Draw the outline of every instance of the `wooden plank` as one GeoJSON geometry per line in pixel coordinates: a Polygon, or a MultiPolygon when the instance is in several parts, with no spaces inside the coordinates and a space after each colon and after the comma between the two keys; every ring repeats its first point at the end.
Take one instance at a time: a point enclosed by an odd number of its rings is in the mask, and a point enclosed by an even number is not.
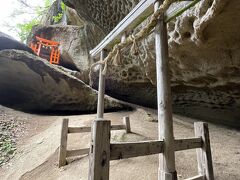
{"type": "MultiPolygon", "coordinates": [[[[131,12],[112,30],[94,49],[90,51],[90,55],[93,57],[98,58],[98,57],[100,53],[103,49],[108,50],[109,50],[117,43],[121,41],[122,34],[125,32],[127,33],[134,29],[135,28],[154,12],[154,4],[157,0],[141,0],[131,12]]],[[[174,8],[170,9],[166,12],[165,21],[169,21],[177,16],[181,14],[189,8],[196,4],[199,0],[194,0],[193,2],[189,1],[184,2],[183,4],[179,3],[176,7],[175,5],[174,8]]]]}
{"type": "MultiPolygon", "coordinates": [[[[97,118],[99,119],[103,119],[104,111],[104,102],[105,86],[105,76],[102,72],[103,68],[103,65],[100,65],[99,76],[99,81],[98,92],[98,96],[97,113],[97,118]]],[[[100,57],[102,61],[106,56],[106,52],[107,51],[103,50],[101,52],[101,57],[100,57]]]]}
{"type": "Polygon", "coordinates": [[[91,127],[69,127],[68,129],[68,133],[78,133],[91,132],[91,127]]]}
{"type": "Polygon", "coordinates": [[[202,147],[201,149],[197,149],[197,150],[198,170],[199,174],[205,176],[205,179],[208,180],[214,180],[213,166],[212,162],[212,158],[210,144],[209,132],[208,128],[208,124],[206,123],[200,122],[196,122],[198,123],[194,123],[195,135],[197,137],[201,137],[203,142],[202,147]]]}
{"type": "Polygon", "coordinates": [[[168,22],[177,17],[198,3],[201,0],[195,0],[191,1],[186,1],[173,3],[169,8],[165,14],[165,22],[168,22]]]}
{"type": "MultiPolygon", "coordinates": [[[[88,126],[84,127],[70,127],[68,128],[68,132],[69,134],[74,133],[80,133],[91,132],[91,127],[87,127],[88,126]]],[[[124,124],[122,125],[111,125],[111,130],[119,130],[126,129],[126,125],[124,124]]]]}
{"type": "Polygon", "coordinates": [[[68,129],[68,125],[69,119],[65,118],[64,118],[62,122],[61,136],[60,140],[59,155],[59,167],[63,166],[67,164],[66,158],[67,154],[67,143],[68,129]]]}
{"type": "Polygon", "coordinates": [[[106,120],[96,120],[93,122],[92,129],[91,145],[90,150],[90,154],[89,159],[90,157],[89,172],[89,180],[109,180],[109,173],[110,153],[110,128],[111,122],[106,120]]]}
{"type": "Polygon", "coordinates": [[[70,150],[67,151],[67,157],[71,157],[76,156],[86,155],[89,154],[90,148],[84,148],[84,149],[70,150]]]}
{"type": "Polygon", "coordinates": [[[122,130],[126,128],[125,125],[111,125],[111,130],[122,130]]]}
{"type": "Polygon", "coordinates": [[[197,137],[195,138],[179,139],[175,139],[174,143],[174,147],[175,151],[179,151],[191,149],[200,148],[202,147],[202,139],[201,137],[197,137]]]}
{"type": "Polygon", "coordinates": [[[188,178],[184,180],[205,180],[205,177],[202,175],[198,175],[190,178],[188,178]]]}
{"type": "Polygon", "coordinates": [[[163,149],[163,141],[144,141],[140,142],[136,142],[118,143],[111,143],[110,148],[111,149],[110,158],[112,160],[122,159],[135,157],[142,156],[150,155],[155,154],[162,153],[163,149]]]}
{"type": "MultiPolygon", "coordinates": [[[[167,30],[163,15],[159,20],[158,24],[155,28],[155,37],[156,59],[157,83],[157,93],[158,115],[158,124],[159,140],[164,140],[164,151],[159,156],[159,167],[158,180],[173,180],[177,179],[177,174],[175,168],[175,155],[174,146],[173,123],[172,117],[171,90],[170,85],[169,64],[168,49],[167,30]]],[[[162,2],[162,1],[158,2],[158,0],[155,4],[155,11],[158,9],[162,2]]]]}
{"type": "Polygon", "coordinates": [[[126,133],[131,133],[131,131],[130,120],[128,116],[127,116],[123,118],[123,124],[125,124],[126,129],[126,133]]]}

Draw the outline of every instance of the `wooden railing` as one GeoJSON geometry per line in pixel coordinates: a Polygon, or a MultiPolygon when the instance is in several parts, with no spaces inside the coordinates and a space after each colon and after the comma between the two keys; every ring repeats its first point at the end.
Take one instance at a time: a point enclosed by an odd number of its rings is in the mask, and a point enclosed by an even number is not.
{"type": "MultiPolygon", "coordinates": [[[[59,153],[59,167],[65,166],[67,163],[67,158],[69,157],[73,157],[85,155],[88,155],[89,153],[90,148],[77,149],[73,150],[68,150],[67,146],[68,134],[78,133],[82,133],[91,132],[91,128],[90,126],[80,127],[69,127],[69,119],[65,118],[62,122],[62,126],[61,135],[59,153]]],[[[111,126],[111,130],[126,130],[126,133],[130,133],[131,131],[129,116],[128,118],[127,116],[123,118],[123,124],[121,125],[113,125],[111,126]]]]}

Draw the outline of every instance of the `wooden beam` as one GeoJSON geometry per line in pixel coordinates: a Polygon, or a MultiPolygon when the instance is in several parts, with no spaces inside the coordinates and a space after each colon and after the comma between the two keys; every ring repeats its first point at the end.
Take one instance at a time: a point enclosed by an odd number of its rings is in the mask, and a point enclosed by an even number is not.
{"type": "Polygon", "coordinates": [[[121,130],[126,129],[126,126],[124,125],[111,125],[111,130],[121,130]]]}
{"type": "MultiPolygon", "coordinates": [[[[68,128],[68,132],[69,134],[74,133],[80,133],[91,132],[91,127],[87,127],[88,126],[84,127],[70,127],[68,128]]],[[[126,129],[126,125],[124,124],[122,125],[111,125],[111,130],[121,130],[126,129]]]]}
{"type": "Polygon", "coordinates": [[[206,123],[200,122],[196,122],[198,123],[194,123],[195,135],[197,137],[201,137],[203,142],[202,147],[201,149],[197,149],[197,150],[198,170],[199,174],[205,176],[206,180],[214,180],[213,166],[212,162],[212,158],[210,144],[209,132],[208,128],[208,124],[206,123]]]}
{"type": "Polygon", "coordinates": [[[122,159],[135,157],[142,156],[150,155],[155,154],[162,153],[163,149],[163,141],[144,141],[140,142],[136,142],[118,143],[111,143],[110,148],[111,149],[110,158],[112,160],[122,159]]]}
{"type": "Polygon", "coordinates": [[[91,127],[69,127],[68,129],[68,133],[80,133],[91,132],[91,127]]]}
{"type": "Polygon", "coordinates": [[[197,137],[195,138],[179,139],[175,139],[174,142],[174,147],[175,151],[179,151],[191,149],[200,148],[202,147],[202,139],[201,137],[197,137]]]}
{"type": "Polygon", "coordinates": [[[86,155],[89,154],[90,148],[84,148],[84,149],[70,150],[67,151],[67,157],[71,157],[76,156],[86,155]]]}
{"type": "Polygon", "coordinates": [[[127,116],[123,118],[123,124],[125,124],[126,132],[127,133],[131,133],[131,129],[129,116],[127,116]]]}
{"type": "Polygon", "coordinates": [[[93,122],[92,129],[92,133],[90,150],[90,154],[89,159],[90,157],[89,172],[89,180],[109,180],[109,173],[110,153],[110,127],[111,123],[110,121],[99,119],[101,120],[96,120],[93,122]]]}
{"type": "Polygon", "coordinates": [[[165,22],[168,22],[179,16],[187,10],[189,9],[198,3],[201,0],[194,0],[190,1],[185,1],[173,3],[173,5],[169,7],[169,8],[165,15],[165,22]]]}
{"type": "Polygon", "coordinates": [[[67,141],[68,131],[68,127],[69,119],[65,118],[64,118],[62,122],[61,136],[60,140],[59,155],[59,167],[64,166],[67,164],[66,158],[67,154],[67,141]]]}
{"type": "MultiPolygon", "coordinates": [[[[169,65],[168,48],[167,31],[166,24],[164,21],[164,15],[159,20],[158,24],[155,28],[155,37],[156,59],[157,85],[157,92],[158,114],[158,124],[159,140],[164,140],[164,151],[159,156],[159,167],[158,180],[173,180],[177,179],[177,174],[175,168],[175,155],[174,146],[173,123],[172,117],[171,90],[170,84],[169,65]]],[[[163,1],[162,0],[159,2],[158,0],[155,4],[155,12],[159,8],[163,1]]]]}
{"type": "MultiPolygon", "coordinates": [[[[111,160],[122,159],[134,157],[147,155],[158,154],[163,152],[163,141],[154,140],[152,141],[133,142],[115,143],[111,143],[111,160]]],[[[202,140],[201,136],[196,138],[178,139],[174,141],[174,147],[175,151],[187,150],[190,149],[201,148],[202,146],[202,140]]]]}
{"type": "MultiPolygon", "coordinates": [[[[117,43],[121,41],[122,36],[124,33],[128,33],[138,26],[140,24],[150,16],[154,11],[154,4],[157,0],[141,0],[131,12],[113,29],[94,49],[90,51],[90,55],[95,58],[99,57],[100,53],[103,49],[108,50],[109,50],[117,43]]],[[[196,4],[200,0],[195,0],[191,1],[187,0],[188,1],[180,2],[171,9],[169,9],[166,13],[164,18],[165,22],[167,22],[183,13],[185,11],[189,8],[196,4]]]]}
{"type": "Polygon", "coordinates": [[[202,175],[198,175],[190,178],[188,178],[184,180],[205,180],[205,177],[202,175]]]}
{"type": "Polygon", "coordinates": [[[154,4],[155,0],[141,0],[137,5],[137,6],[133,8],[133,9],[117,26],[105,37],[103,41],[101,41],[97,47],[90,51],[91,56],[94,57],[95,57],[100,54],[101,50],[104,49],[108,50],[113,47],[116,42],[120,42],[121,40],[122,35],[125,31],[127,33],[133,29],[149,16],[152,12],[153,14],[153,2],[154,4]]]}

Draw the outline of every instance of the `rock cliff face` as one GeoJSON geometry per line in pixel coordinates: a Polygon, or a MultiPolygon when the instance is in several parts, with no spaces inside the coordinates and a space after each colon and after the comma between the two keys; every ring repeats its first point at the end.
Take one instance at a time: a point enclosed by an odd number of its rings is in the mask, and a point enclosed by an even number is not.
{"type": "MultiPolygon", "coordinates": [[[[172,87],[174,107],[175,112],[182,113],[228,124],[234,124],[233,122],[239,122],[240,110],[240,73],[239,64],[240,54],[238,50],[240,47],[240,35],[238,32],[240,28],[237,18],[240,14],[240,2],[233,0],[202,0],[193,8],[187,11],[179,17],[168,24],[170,62],[172,87]]],[[[107,75],[106,88],[106,92],[111,95],[128,101],[152,107],[156,107],[156,95],[155,86],[156,82],[154,42],[153,36],[150,36],[140,43],[141,55],[138,57],[132,57],[124,53],[123,56],[125,63],[120,67],[111,67],[107,75]]],[[[75,9],[84,22],[91,22],[101,29],[106,34],[140,1],[136,0],[114,1],[103,0],[99,1],[75,0],[63,0],[67,5],[75,9]]],[[[96,88],[97,73],[93,77],[93,86],[96,88]]]]}

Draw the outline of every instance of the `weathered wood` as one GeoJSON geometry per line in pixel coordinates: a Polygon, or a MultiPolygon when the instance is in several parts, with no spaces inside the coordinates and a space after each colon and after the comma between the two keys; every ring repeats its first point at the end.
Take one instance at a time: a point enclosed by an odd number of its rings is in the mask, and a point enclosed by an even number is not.
{"type": "Polygon", "coordinates": [[[66,165],[67,161],[66,162],[67,150],[67,143],[68,129],[68,125],[69,119],[65,118],[64,118],[62,122],[61,137],[60,141],[59,154],[59,167],[66,165]]]}
{"type": "Polygon", "coordinates": [[[151,14],[152,14],[153,10],[153,3],[156,1],[154,0],[141,0],[135,8],[116,26],[99,44],[99,45],[92,50],[91,49],[90,53],[92,57],[97,57],[100,53],[102,49],[106,49],[108,50],[112,48],[116,42],[120,42],[121,40],[122,34],[125,32],[129,32],[133,29],[138,25],[151,14]]]}
{"type": "MultiPolygon", "coordinates": [[[[174,145],[173,126],[172,113],[171,94],[169,69],[168,60],[168,46],[167,33],[166,24],[164,21],[164,17],[162,16],[159,21],[155,29],[155,37],[156,59],[157,82],[158,116],[158,122],[159,140],[164,140],[164,151],[159,156],[159,173],[158,180],[173,180],[177,179],[177,174],[175,168],[175,158],[174,145]]],[[[159,7],[161,1],[155,3],[155,12],[159,7]]]]}
{"type": "Polygon", "coordinates": [[[91,127],[69,127],[68,129],[68,133],[80,133],[91,132],[91,127]]]}
{"type": "Polygon", "coordinates": [[[193,0],[185,1],[185,0],[182,2],[177,2],[172,5],[174,6],[170,6],[168,10],[165,15],[165,22],[168,22],[177,17],[190,8],[197,4],[200,0],[193,0]]]}
{"type": "Polygon", "coordinates": [[[184,179],[187,180],[205,180],[205,176],[201,175],[198,175],[190,178],[184,179]]]}
{"type": "MultiPolygon", "coordinates": [[[[141,0],[125,18],[107,35],[94,49],[90,51],[90,55],[93,57],[98,58],[98,57],[100,53],[103,49],[110,50],[116,43],[121,41],[122,35],[125,31],[127,33],[132,31],[135,28],[154,12],[154,4],[157,0],[141,0]]],[[[178,16],[188,9],[189,8],[196,4],[199,0],[195,0],[192,2],[188,0],[188,1],[181,4],[181,3],[172,10],[168,10],[166,13],[165,17],[165,21],[168,21],[174,17],[178,16]]]]}
{"type": "Polygon", "coordinates": [[[200,137],[195,137],[197,138],[192,138],[180,139],[176,139],[174,142],[174,149],[175,151],[179,151],[191,149],[200,148],[202,147],[202,138],[200,137]]]}
{"type": "Polygon", "coordinates": [[[71,150],[67,150],[67,157],[71,157],[76,156],[86,155],[89,154],[90,148],[85,148],[83,149],[71,150]]]}
{"type": "MultiPolygon", "coordinates": [[[[113,160],[129,158],[134,157],[149,155],[162,153],[163,151],[163,141],[159,141],[157,140],[155,141],[148,141],[136,142],[116,143],[111,143],[110,148],[111,146],[111,152],[110,159],[113,160]]],[[[178,151],[191,149],[198,148],[202,147],[202,138],[198,137],[196,138],[182,139],[178,139],[174,141],[174,147],[175,151],[178,151]]]]}
{"type": "Polygon", "coordinates": [[[123,124],[125,124],[126,129],[126,133],[131,133],[131,131],[130,120],[128,116],[127,116],[123,118],[123,124]]]}
{"type": "MultiPolygon", "coordinates": [[[[91,132],[91,127],[87,127],[88,126],[84,127],[70,127],[68,128],[68,132],[69,134],[74,133],[80,133],[91,132]]],[[[124,124],[122,125],[111,125],[111,130],[119,130],[126,129],[126,125],[124,124]]]]}
{"type": "Polygon", "coordinates": [[[121,130],[125,129],[125,125],[111,125],[111,130],[121,130]]]}
{"type": "Polygon", "coordinates": [[[205,176],[206,180],[214,180],[213,166],[212,162],[212,158],[210,144],[209,132],[208,128],[208,124],[206,123],[200,122],[196,122],[198,123],[194,123],[195,135],[197,137],[201,137],[203,142],[202,147],[203,148],[197,149],[197,150],[198,170],[199,174],[205,176]]]}
{"type": "Polygon", "coordinates": [[[136,142],[118,143],[111,143],[110,147],[111,147],[110,159],[113,160],[129,158],[134,157],[150,155],[155,154],[162,153],[163,149],[163,141],[143,141],[141,142],[136,142]]]}
{"type": "Polygon", "coordinates": [[[89,171],[90,169],[89,176],[89,180],[109,180],[109,172],[110,152],[110,130],[111,122],[106,120],[96,120],[93,122],[92,129],[91,145],[90,150],[90,157],[89,171]]]}
{"type": "MultiPolygon", "coordinates": [[[[98,96],[97,113],[97,119],[99,119],[103,118],[104,110],[104,102],[105,86],[105,75],[102,73],[103,67],[102,63],[100,66],[99,75],[99,79],[98,96]]],[[[101,52],[101,57],[100,57],[102,61],[106,56],[106,52],[107,51],[103,50],[101,52]]]]}

